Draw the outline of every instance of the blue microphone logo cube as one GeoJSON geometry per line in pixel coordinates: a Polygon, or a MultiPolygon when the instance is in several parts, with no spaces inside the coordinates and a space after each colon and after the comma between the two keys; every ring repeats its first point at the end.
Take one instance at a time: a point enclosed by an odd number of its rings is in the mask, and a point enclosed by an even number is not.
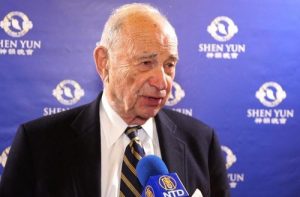
{"type": "Polygon", "coordinates": [[[169,173],[171,174],[163,175],[151,176],[148,181],[142,195],[144,197],[188,197],[189,195],[176,173],[169,173]]]}

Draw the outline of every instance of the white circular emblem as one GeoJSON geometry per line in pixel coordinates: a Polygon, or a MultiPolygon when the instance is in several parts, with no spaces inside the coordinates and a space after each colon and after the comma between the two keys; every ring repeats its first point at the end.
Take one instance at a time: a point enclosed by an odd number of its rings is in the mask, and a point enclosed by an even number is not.
{"type": "Polygon", "coordinates": [[[278,105],[287,97],[286,93],[278,83],[274,82],[267,82],[263,84],[256,93],[256,97],[261,103],[267,107],[274,107],[278,105]]]}
{"type": "Polygon", "coordinates": [[[76,81],[72,80],[64,80],[60,82],[53,91],[53,96],[61,103],[65,105],[72,105],[78,102],[85,93],[83,89],[81,87],[76,81]]]}
{"type": "Polygon", "coordinates": [[[226,169],[229,169],[237,160],[236,156],[235,156],[230,148],[226,146],[221,146],[222,151],[225,152],[226,156],[226,169]]]}
{"type": "Polygon", "coordinates": [[[4,29],[5,32],[9,35],[13,37],[21,37],[25,35],[33,26],[32,22],[29,19],[24,13],[18,11],[14,11],[9,13],[8,13],[0,23],[0,27],[4,29]]]}
{"type": "Polygon", "coordinates": [[[10,146],[8,147],[4,150],[0,156],[0,163],[3,167],[4,169],[7,159],[10,149],[10,146]]]}
{"type": "Polygon", "coordinates": [[[218,16],[220,17],[216,17],[207,28],[207,31],[210,33],[212,37],[218,41],[223,42],[230,40],[238,31],[238,28],[231,19],[225,16],[218,16]]]}
{"type": "Polygon", "coordinates": [[[185,95],[185,93],[183,89],[182,89],[178,83],[174,82],[173,83],[173,84],[171,92],[169,97],[166,103],[167,106],[173,106],[177,104],[185,95]]]}

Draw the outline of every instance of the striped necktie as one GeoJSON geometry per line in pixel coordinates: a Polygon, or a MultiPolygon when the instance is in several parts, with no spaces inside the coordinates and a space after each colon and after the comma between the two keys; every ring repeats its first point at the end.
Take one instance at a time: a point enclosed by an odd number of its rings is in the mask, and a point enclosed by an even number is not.
{"type": "Polygon", "coordinates": [[[140,141],[137,135],[137,131],[142,128],[139,126],[135,126],[137,127],[129,127],[125,130],[125,134],[129,137],[131,141],[125,150],[124,157],[122,165],[121,177],[120,188],[120,197],[137,197],[141,196],[142,190],[143,189],[137,177],[136,170],[136,166],[138,162],[145,154],[144,150],[141,145],[140,141]]]}

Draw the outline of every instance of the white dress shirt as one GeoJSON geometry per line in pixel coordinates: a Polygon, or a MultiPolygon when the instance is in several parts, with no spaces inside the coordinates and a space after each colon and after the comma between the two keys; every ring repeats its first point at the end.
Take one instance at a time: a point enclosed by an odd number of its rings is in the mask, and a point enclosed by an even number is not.
{"type": "MultiPolygon", "coordinates": [[[[114,111],[108,102],[107,98],[104,90],[100,104],[100,122],[101,128],[100,127],[101,142],[101,197],[119,197],[120,180],[121,168],[123,160],[124,153],[126,148],[130,141],[124,132],[128,126],[126,122],[114,111]]],[[[141,125],[143,129],[138,131],[138,135],[140,139],[146,155],[154,154],[161,157],[160,149],[159,144],[156,126],[154,118],[150,118],[144,125],[141,125]]]]}

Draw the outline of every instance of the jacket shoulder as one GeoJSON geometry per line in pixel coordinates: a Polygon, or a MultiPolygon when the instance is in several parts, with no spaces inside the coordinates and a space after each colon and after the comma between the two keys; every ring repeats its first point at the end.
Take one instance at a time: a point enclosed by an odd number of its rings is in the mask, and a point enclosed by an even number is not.
{"type": "Polygon", "coordinates": [[[87,104],[72,109],[61,112],[54,114],[46,116],[41,117],[24,123],[23,122],[22,126],[29,129],[29,130],[34,129],[38,129],[36,128],[42,129],[46,129],[50,127],[50,128],[56,125],[65,124],[72,122],[80,112],[84,110],[86,108],[87,104]]]}

